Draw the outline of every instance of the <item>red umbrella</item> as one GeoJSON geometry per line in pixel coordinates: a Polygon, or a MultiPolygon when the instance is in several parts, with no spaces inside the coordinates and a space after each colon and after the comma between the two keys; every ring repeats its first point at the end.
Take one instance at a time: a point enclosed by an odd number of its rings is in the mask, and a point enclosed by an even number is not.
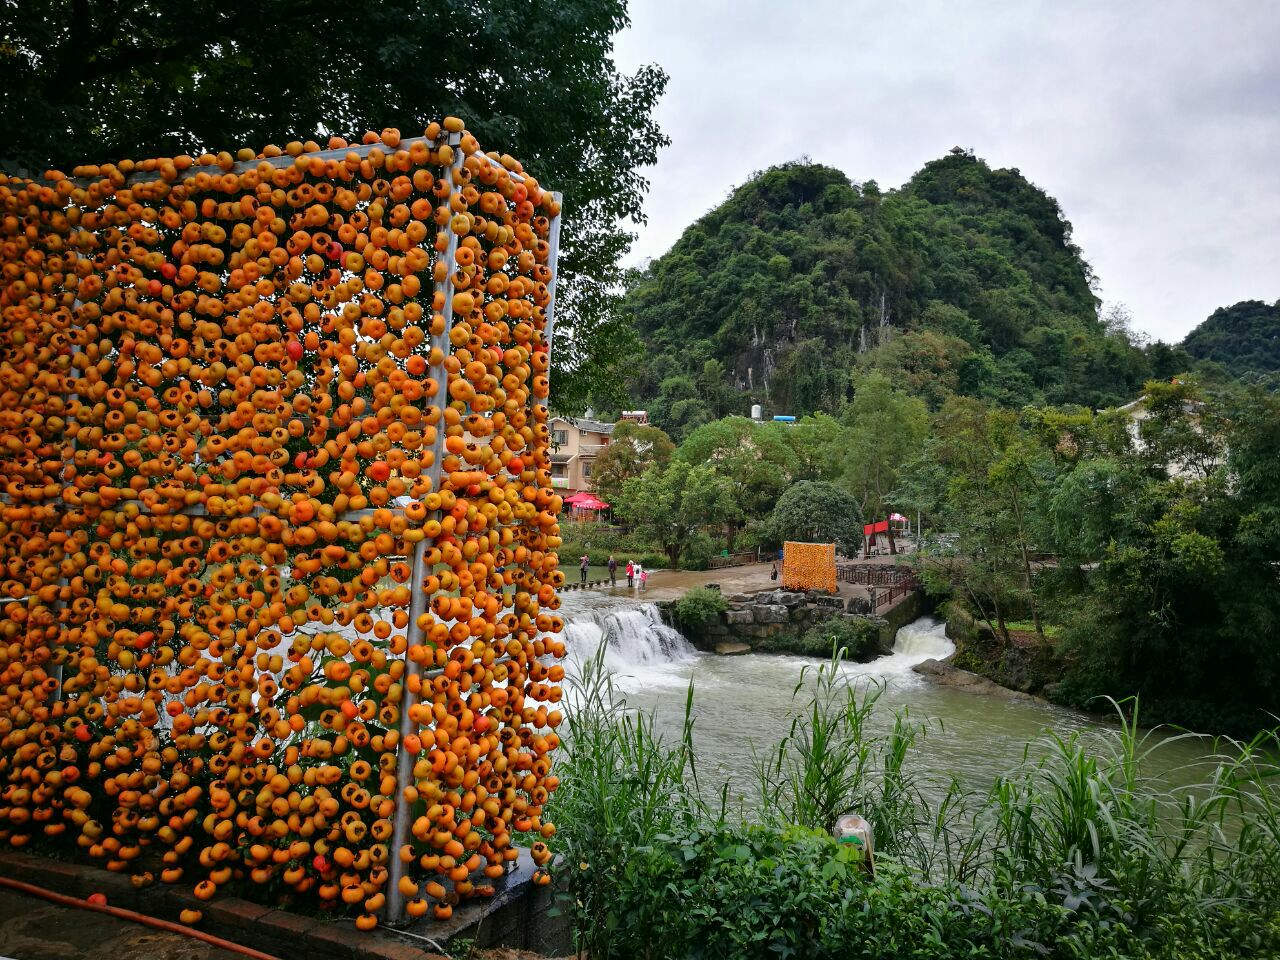
{"type": "Polygon", "coordinates": [[[582,492],[564,500],[564,502],[578,508],[588,510],[596,511],[608,508],[608,504],[592,494],[584,492],[582,492]]]}

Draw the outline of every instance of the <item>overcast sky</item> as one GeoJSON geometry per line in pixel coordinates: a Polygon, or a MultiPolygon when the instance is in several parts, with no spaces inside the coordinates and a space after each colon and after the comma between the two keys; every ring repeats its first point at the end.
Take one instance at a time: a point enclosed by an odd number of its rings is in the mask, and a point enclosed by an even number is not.
{"type": "Polygon", "coordinates": [[[633,25],[616,40],[616,62],[628,72],[641,63],[658,62],[671,77],[657,117],[673,142],[650,173],[653,184],[631,263],[660,255],[698,218],[757,170],[804,155],[842,170],[855,180],[875,179],[884,188],[899,186],[925,163],[957,145],[971,148],[994,167],[1014,167],[1058,200],[1100,282],[1103,301],[1127,304],[1137,329],[1174,342],[1217,307],[1246,299],[1280,299],[1280,2],[1120,2],[899,2],[751,0],[630,0],[633,25]]]}

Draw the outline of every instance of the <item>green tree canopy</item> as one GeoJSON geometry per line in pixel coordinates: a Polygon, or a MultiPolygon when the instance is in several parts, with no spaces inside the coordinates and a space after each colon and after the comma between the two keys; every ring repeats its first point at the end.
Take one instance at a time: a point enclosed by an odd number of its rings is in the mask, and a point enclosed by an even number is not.
{"type": "Polygon", "coordinates": [[[729,485],[709,467],[676,459],[666,468],[651,466],[641,475],[624,481],[614,512],[652,537],[667,555],[672,567],[678,566],[682,554],[693,538],[703,527],[721,522],[735,509],[729,485]]]}
{"type": "Polygon", "coordinates": [[[1181,347],[1194,358],[1218,362],[1235,377],[1280,373],[1280,299],[1271,305],[1254,299],[1218,309],[1187,335],[1181,347]]]}
{"type": "Polygon", "coordinates": [[[687,230],[667,254],[629,276],[625,304],[647,349],[629,372],[634,395],[654,400],[655,422],[681,436],[662,382],[676,376],[700,377],[709,358],[719,361],[725,389],[738,395],[736,405],[710,394],[701,399],[711,415],[760,402],[772,413],[801,415],[821,410],[835,415],[850,395],[850,369],[877,367],[936,410],[954,392],[1014,407],[1043,402],[1099,406],[1131,400],[1154,366],[1123,325],[1109,325],[1099,317],[1092,273],[1057,202],[1015,169],[996,169],[962,150],[930,162],[898,190],[884,192],[871,183],[855,185],[844,172],[808,162],[787,163],[758,173],[687,230]]]}
{"type": "Polygon", "coordinates": [[[844,412],[846,447],[843,482],[859,501],[862,515],[877,520],[884,519],[894,507],[891,495],[897,486],[902,467],[920,454],[928,429],[928,413],[924,402],[919,398],[895,389],[889,379],[881,371],[873,371],[857,379],[854,398],[844,412]]]}
{"type": "Polygon", "coordinates": [[[616,424],[609,443],[596,459],[592,471],[592,480],[597,494],[611,504],[619,495],[626,480],[642,475],[652,464],[664,468],[670,461],[675,445],[669,436],[659,428],[624,420],[616,424]]]}
{"type": "Polygon", "coordinates": [[[833,543],[846,555],[854,555],[861,548],[863,536],[863,518],[856,500],[847,492],[832,483],[820,481],[802,481],[792,485],[779,499],[767,521],[767,529],[771,538],[778,543],[788,540],[804,542],[833,543]]]}
{"type": "Polygon", "coordinates": [[[619,223],[644,223],[645,168],[668,142],[653,118],[667,79],[660,67],[647,66],[628,76],[618,71],[612,56],[612,38],[628,24],[625,0],[565,0],[551,4],[514,4],[488,0],[388,0],[375,4],[266,0],[253,4],[158,0],[4,3],[0,34],[0,171],[33,173],[89,162],[216,151],[338,135],[348,138],[390,126],[417,133],[433,118],[461,116],[485,148],[515,155],[547,186],[565,197],[553,373],[557,407],[569,413],[584,407],[589,397],[618,405],[636,339],[618,314],[619,261],[632,240],[619,223]]]}
{"type": "Polygon", "coordinates": [[[796,467],[792,451],[774,431],[743,417],[728,417],[699,426],[685,440],[676,451],[676,459],[687,463],[704,465],[726,484],[731,493],[731,510],[724,518],[730,550],[737,532],[747,521],[763,519],[772,509],[778,498],[792,480],[796,467]]]}

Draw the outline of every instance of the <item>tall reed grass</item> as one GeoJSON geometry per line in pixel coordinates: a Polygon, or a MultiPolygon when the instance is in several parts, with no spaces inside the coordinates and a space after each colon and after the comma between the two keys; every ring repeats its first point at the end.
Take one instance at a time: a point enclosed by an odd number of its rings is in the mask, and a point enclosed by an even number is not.
{"type": "Polygon", "coordinates": [[[1027,746],[1022,766],[979,792],[952,781],[939,794],[929,772],[916,769],[914,747],[929,729],[903,711],[883,734],[870,723],[883,688],[850,679],[837,655],[801,678],[787,733],[755,758],[759,794],[749,816],[729,802],[729,787],[699,782],[692,689],[687,692],[682,735],[669,743],[657,734],[653,716],[627,708],[597,656],[580,666],[573,690],[555,803],[565,907],[573,917],[581,946],[595,960],[618,957],[746,956],[1077,957],[1247,957],[1280,955],[1280,730],[1244,743],[1228,740],[1206,744],[1206,761],[1170,780],[1148,774],[1175,735],[1140,728],[1137,704],[1116,704],[1117,727],[1088,738],[1047,734],[1027,746]],[[828,838],[837,816],[859,811],[874,825],[878,874],[867,878],[851,850],[828,838]]]}

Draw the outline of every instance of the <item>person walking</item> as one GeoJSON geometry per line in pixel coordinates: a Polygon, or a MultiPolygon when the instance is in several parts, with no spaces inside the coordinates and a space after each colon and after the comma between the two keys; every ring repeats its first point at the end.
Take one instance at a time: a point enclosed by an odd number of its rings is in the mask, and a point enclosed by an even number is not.
{"type": "Polygon", "coordinates": [[[776,562],[772,566],[770,580],[777,582],[779,575],[778,570],[776,562]]]}
{"type": "Polygon", "coordinates": [[[629,560],[626,565],[625,571],[627,580],[627,586],[629,589],[634,587],[634,580],[636,565],[634,561],[629,560]]]}
{"type": "Polygon", "coordinates": [[[589,558],[587,554],[584,554],[580,559],[580,581],[584,586],[587,582],[587,578],[589,565],[589,558]]]}
{"type": "Polygon", "coordinates": [[[609,575],[611,588],[616,586],[616,577],[618,564],[616,558],[610,553],[607,564],[609,575]]]}
{"type": "Polygon", "coordinates": [[[639,576],[640,582],[640,591],[645,592],[647,588],[647,584],[649,577],[649,571],[642,569],[639,576]]]}
{"type": "Polygon", "coordinates": [[[635,564],[633,573],[634,577],[633,586],[638,589],[640,586],[640,582],[644,572],[642,564],[638,561],[635,564]]]}

